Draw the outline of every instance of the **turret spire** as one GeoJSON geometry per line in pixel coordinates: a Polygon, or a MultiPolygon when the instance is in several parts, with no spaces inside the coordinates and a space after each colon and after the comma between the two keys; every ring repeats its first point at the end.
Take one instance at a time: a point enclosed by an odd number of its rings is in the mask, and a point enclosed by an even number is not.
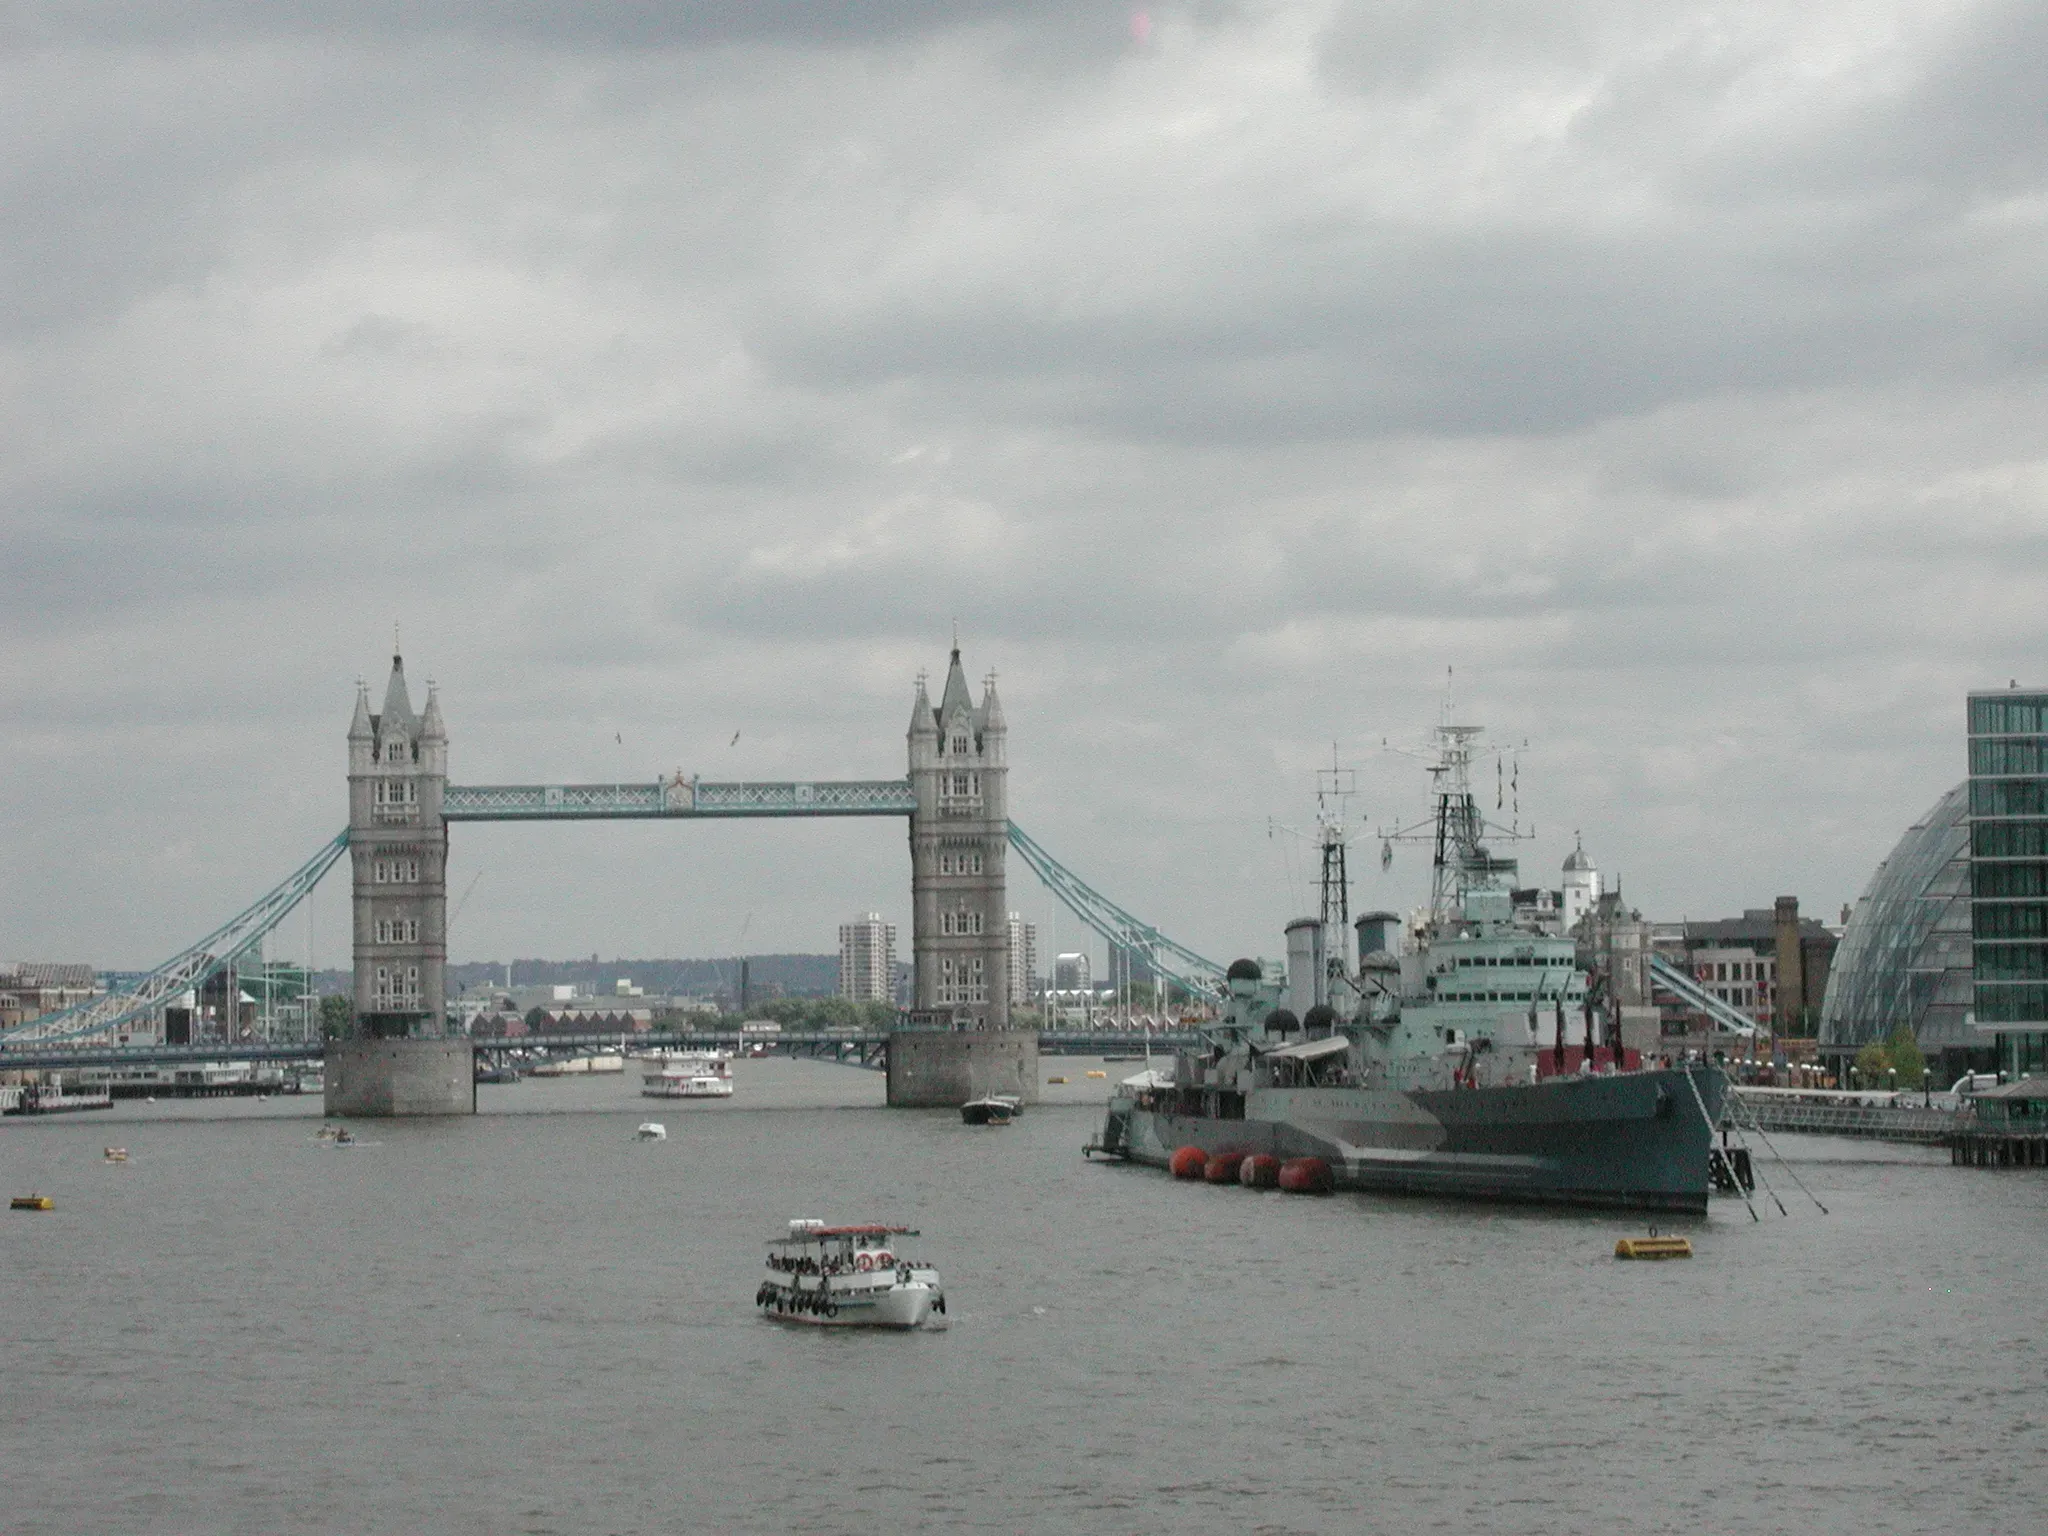
{"type": "Polygon", "coordinates": [[[945,687],[939,706],[939,717],[942,722],[951,723],[955,717],[956,710],[972,710],[972,702],[961,661],[957,641],[952,651],[945,687]]]}
{"type": "Polygon", "coordinates": [[[992,670],[986,675],[984,696],[982,703],[982,725],[985,732],[1001,732],[1006,730],[1006,720],[996,690],[996,673],[992,670]]]}
{"type": "Polygon", "coordinates": [[[381,731],[388,734],[395,729],[405,729],[409,733],[415,719],[404,674],[401,655],[394,652],[392,670],[388,681],[382,714],[379,721],[381,731]]]}
{"type": "Polygon", "coordinates": [[[917,677],[912,718],[908,732],[912,737],[936,735],[937,730],[936,719],[928,697],[925,674],[921,671],[917,677]]]}

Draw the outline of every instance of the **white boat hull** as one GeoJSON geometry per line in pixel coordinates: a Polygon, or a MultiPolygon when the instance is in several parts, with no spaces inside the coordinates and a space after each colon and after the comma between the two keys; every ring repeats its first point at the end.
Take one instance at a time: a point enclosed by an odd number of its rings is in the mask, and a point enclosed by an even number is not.
{"type": "Polygon", "coordinates": [[[764,1310],[771,1321],[817,1327],[877,1327],[911,1330],[923,1326],[933,1315],[939,1292],[932,1286],[915,1282],[877,1291],[830,1295],[831,1311],[769,1304],[764,1310]]]}

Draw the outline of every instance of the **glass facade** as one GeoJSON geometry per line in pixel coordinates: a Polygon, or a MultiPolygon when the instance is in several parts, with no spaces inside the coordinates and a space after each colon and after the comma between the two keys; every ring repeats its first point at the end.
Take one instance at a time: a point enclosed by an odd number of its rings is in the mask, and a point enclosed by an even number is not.
{"type": "Polygon", "coordinates": [[[2035,1056],[2048,1029],[2048,694],[2010,690],[1969,696],[1970,877],[1973,912],[1976,1023],[2000,1035],[2001,1055],[2035,1056]]]}
{"type": "Polygon", "coordinates": [[[1908,1028],[1929,1057],[1984,1049],[1985,1040],[1972,1029],[1972,942],[1970,884],[1970,784],[1966,781],[1947,793],[1909,829],[1873,875],[1853,911],[1832,965],[1821,1009],[1820,1033],[1823,1049],[1852,1051],[1908,1028]]]}

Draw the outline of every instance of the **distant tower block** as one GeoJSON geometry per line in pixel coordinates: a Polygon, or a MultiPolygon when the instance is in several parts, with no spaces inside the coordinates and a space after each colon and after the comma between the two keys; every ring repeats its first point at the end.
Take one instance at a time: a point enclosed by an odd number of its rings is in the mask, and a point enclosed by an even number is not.
{"type": "Polygon", "coordinates": [[[839,995],[852,1000],[888,1004],[894,999],[897,929],[874,911],[839,926],[839,995]]]}
{"type": "Polygon", "coordinates": [[[924,1023],[979,1030],[1006,1030],[1009,1019],[1009,928],[1004,865],[1008,846],[1006,723],[991,674],[979,706],[972,702],[956,645],[940,702],[934,709],[920,677],[908,737],[909,775],[916,803],[910,825],[913,901],[914,1010],[924,1023]]]}
{"type": "Polygon", "coordinates": [[[381,713],[370,713],[368,689],[360,687],[348,739],[351,864],[353,877],[354,1024],[350,1037],[330,1046],[324,1071],[327,1110],[336,1114],[389,1115],[468,1113],[474,1110],[473,1058],[466,1038],[444,1039],[447,834],[442,812],[447,772],[447,739],[436,695],[431,686],[423,715],[414,716],[400,656],[395,653],[381,713]]]}

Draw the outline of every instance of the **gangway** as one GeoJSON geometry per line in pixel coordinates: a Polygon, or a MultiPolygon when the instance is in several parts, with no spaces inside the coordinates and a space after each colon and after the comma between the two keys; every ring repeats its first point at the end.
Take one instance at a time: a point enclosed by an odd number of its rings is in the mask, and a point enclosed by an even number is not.
{"type": "Polygon", "coordinates": [[[226,923],[128,986],[0,1032],[0,1047],[11,1049],[112,1036],[124,1025],[162,1010],[172,999],[202,986],[209,978],[243,958],[291,912],[348,849],[348,832],[343,830],[289,877],[226,923]]]}
{"type": "Polygon", "coordinates": [[[1653,980],[1672,992],[1687,1004],[1706,1014],[1726,1032],[1754,1038],[1759,1032],[1755,1020],[1716,996],[1692,977],[1653,953],[1650,964],[1653,980]]]}

